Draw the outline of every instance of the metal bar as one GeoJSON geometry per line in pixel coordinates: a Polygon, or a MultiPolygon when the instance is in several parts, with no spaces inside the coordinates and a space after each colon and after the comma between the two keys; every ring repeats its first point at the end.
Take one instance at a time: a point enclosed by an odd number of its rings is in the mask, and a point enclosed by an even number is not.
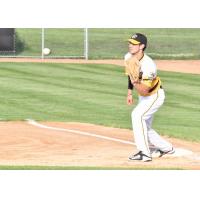
{"type": "Polygon", "coordinates": [[[42,41],[41,48],[42,48],[41,51],[41,58],[44,59],[43,48],[44,50],[44,28],[42,28],[42,39],[41,43],[42,41]]]}
{"type": "Polygon", "coordinates": [[[88,28],[85,28],[84,31],[84,55],[86,60],[88,60],[89,47],[88,40],[88,28]]]}

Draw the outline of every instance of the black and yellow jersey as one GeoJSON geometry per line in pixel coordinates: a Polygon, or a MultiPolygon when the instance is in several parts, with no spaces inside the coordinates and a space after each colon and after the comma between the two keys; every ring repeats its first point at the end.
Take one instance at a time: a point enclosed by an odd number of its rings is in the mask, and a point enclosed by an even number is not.
{"type": "MultiPolygon", "coordinates": [[[[149,87],[149,93],[145,96],[149,96],[157,92],[161,86],[161,81],[160,77],[157,76],[157,68],[155,63],[148,55],[144,54],[143,58],[139,61],[140,63],[140,79],[141,83],[149,87]]],[[[129,53],[128,52],[125,56],[125,60],[129,59],[132,55],[129,53]]],[[[130,77],[129,80],[128,88],[131,89],[133,88],[132,84],[131,86],[130,77]]],[[[139,95],[141,95],[140,93],[139,95]]]]}

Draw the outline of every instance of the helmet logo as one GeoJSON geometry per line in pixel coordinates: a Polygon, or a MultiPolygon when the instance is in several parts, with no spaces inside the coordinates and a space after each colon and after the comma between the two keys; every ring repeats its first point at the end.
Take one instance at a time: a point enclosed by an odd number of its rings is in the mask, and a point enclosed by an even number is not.
{"type": "Polygon", "coordinates": [[[132,37],[132,39],[136,39],[137,38],[137,34],[134,34],[132,37]]]}

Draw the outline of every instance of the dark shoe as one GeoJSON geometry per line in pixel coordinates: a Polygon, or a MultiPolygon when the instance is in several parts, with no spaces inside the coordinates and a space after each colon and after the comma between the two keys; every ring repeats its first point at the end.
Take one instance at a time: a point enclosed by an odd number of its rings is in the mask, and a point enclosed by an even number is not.
{"type": "Polygon", "coordinates": [[[140,160],[144,162],[147,162],[152,161],[152,158],[142,153],[142,151],[139,151],[139,152],[129,157],[129,160],[140,160]]]}
{"type": "Polygon", "coordinates": [[[172,149],[168,151],[166,151],[158,150],[160,154],[159,157],[161,157],[167,154],[171,154],[175,153],[175,151],[173,147],[172,148],[172,149]]]}

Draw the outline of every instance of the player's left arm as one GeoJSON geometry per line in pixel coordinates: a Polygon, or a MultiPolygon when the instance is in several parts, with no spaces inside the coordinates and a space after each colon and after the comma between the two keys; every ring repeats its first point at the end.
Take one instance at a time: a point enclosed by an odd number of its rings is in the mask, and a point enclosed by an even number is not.
{"type": "Polygon", "coordinates": [[[144,96],[148,95],[149,91],[150,91],[153,79],[157,78],[156,77],[156,72],[153,68],[153,70],[150,70],[145,73],[143,73],[140,79],[133,84],[135,89],[137,90],[140,95],[144,96]]]}
{"type": "Polygon", "coordinates": [[[149,91],[151,87],[146,84],[145,84],[142,82],[136,82],[132,85],[134,85],[134,87],[140,95],[144,96],[148,95],[149,91]]]}

